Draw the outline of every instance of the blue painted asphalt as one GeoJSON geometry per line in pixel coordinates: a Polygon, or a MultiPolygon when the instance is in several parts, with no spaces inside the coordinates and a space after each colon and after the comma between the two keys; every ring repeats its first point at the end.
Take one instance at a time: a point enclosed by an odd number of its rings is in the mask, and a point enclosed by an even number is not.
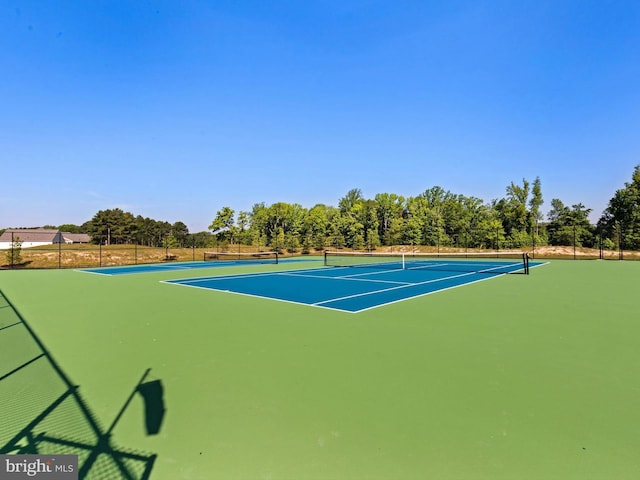
{"type": "MultiPolygon", "coordinates": [[[[77,270],[83,272],[109,276],[155,272],[177,271],[206,268],[227,267],[231,267],[245,265],[268,264],[273,264],[273,260],[267,260],[263,261],[257,260],[240,260],[236,261],[203,261],[145,264],[94,268],[77,270]]],[[[286,259],[280,259],[278,263],[288,263],[306,261],[313,261],[307,258],[288,258],[286,259]]]]}
{"type": "Polygon", "coordinates": [[[164,283],[174,284],[307,305],[354,313],[464,285],[497,277],[485,273],[432,270],[425,269],[417,270],[383,270],[343,267],[327,267],[313,269],[211,277],[176,280],[169,280],[164,283]]]}

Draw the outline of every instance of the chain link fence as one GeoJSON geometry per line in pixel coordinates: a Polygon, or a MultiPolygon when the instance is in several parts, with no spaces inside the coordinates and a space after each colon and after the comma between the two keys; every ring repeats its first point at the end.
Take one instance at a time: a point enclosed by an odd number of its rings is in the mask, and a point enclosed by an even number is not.
{"type": "MultiPolygon", "coordinates": [[[[262,251],[271,248],[265,245],[257,246],[234,244],[219,244],[205,248],[155,247],[133,244],[106,244],[78,243],[68,239],[58,231],[5,231],[0,238],[0,269],[43,269],[86,268],[182,261],[198,261],[203,259],[205,252],[215,251],[246,252],[262,251]]],[[[543,236],[521,232],[516,236],[505,236],[501,228],[494,231],[470,231],[454,234],[439,231],[432,234],[428,245],[397,242],[393,246],[365,245],[346,247],[345,242],[334,237],[327,237],[324,248],[337,250],[374,251],[472,252],[480,251],[525,250],[532,258],[545,259],[567,259],[640,260],[640,251],[626,248],[623,235],[616,235],[613,239],[605,238],[599,233],[592,235],[586,243],[578,227],[567,227],[563,236],[565,245],[547,245],[543,236]]],[[[273,247],[283,254],[321,254],[324,249],[312,248],[302,248],[297,251],[286,251],[281,248],[273,247]]]]}
{"type": "Polygon", "coordinates": [[[115,446],[111,435],[100,424],[79,391],[79,387],[72,383],[25,320],[0,290],[0,404],[0,454],[21,454],[78,455],[78,478],[90,480],[146,480],[150,478],[157,456],[115,446]]]}

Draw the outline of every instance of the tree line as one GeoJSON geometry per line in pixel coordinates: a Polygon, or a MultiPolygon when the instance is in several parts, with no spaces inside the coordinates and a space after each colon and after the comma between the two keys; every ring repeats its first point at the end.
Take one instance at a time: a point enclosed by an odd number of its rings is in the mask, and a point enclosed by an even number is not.
{"type": "Polygon", "coordinates": [[[236,211],[228,206],[221,207],[206,232],[190,233],[184,222],[171,223],[133,215],[118,208],[98,211],[91,220],[80,226],[65,225],[66,230],[88,233],[96,244],[118,244],[131,243],[159,247],[212,247],[233,244],[249,245],[294,253],[331,248],[374,249],[381,246],[402,245],[502,249],[549,245],[572,245],[608,249],[623,248],[640,250],[640,164],[634,170],[631,180],[615,193],[596,225],[590,224],[589,217],[592,210],[581,203],[567,206],[560,199],[552,198],[546,218],[542,213],[543,197],[541,179],[508,184],[503,198],[486,202],[476,197],[453,193],[436,185],[415,196],[407,197],[393,193],[380,193],[371,198],[365,198],[361,190],[355,187],[339,199],[337,206],[318,204],[310,208],[294,203],[278,202],[270,205],[255,203],[250,211],[236,211]]]}

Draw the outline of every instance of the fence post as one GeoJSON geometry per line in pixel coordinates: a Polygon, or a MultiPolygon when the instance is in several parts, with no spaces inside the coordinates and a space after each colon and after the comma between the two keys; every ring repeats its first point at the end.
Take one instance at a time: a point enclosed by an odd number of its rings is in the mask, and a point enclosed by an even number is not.
{"type": "Polygon", "coordinates": [[[623,260],[624,258],[624,242],[623,225],[621,221],[619,224],[619,260],[623,260]]]}
{"type": "Polygon", "coordinates": [[[10,268],[13,269],[14,267],[14,251],[15,243],[14,232],[11,232],[11,243],[10,264],[10,268]]]}
{"type": "Polygon", "coordinates": [[[602,231],[602,227],[600,227],[599,230],[599,259],[602,260],[603,260],[604,257],[603,252],[603,248],[602,231]]]}
{"type": "Polygon", "coordinates": [[[537,221],[536,219],[535,229],[532,233],[532,258],[534,258],[535,260],[535,258],[536,238],[538,229],[537,225],[537,221]]]}

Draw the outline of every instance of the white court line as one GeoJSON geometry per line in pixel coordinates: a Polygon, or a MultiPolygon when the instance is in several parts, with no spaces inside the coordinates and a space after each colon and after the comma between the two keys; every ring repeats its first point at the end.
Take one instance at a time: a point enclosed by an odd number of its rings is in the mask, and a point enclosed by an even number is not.
{"type": "Polygon", "coordinates": [[[354,276],[343,276],[335,277],[331,276],[313,275],[302,275],[294,273],[280,273],[277,275],[284,276],[299,277],[321,279],[340,280],[344,280],[362,282],[367,282],[382,283],[404,285],[412,285],[408,282],[404,282],[385,280],[366,279],[356,278],[351,278],[354,276]]]}
{"type": "Polygon", "coordinates": [[[393,304],[408,300],[442,292],[444,291],[469,285],[479,282],[493,279],[498,277],[489,276],[485,276],[476,280],[460,284],[423,293],[391,301],[384,303],[377,304],[360,310],[353,311],[350,313],[358,313],[370,310],[384,306],[393,304]]]}
{"type": "MultiPolygon", "coordinates": [[[[377,304],[363,309],[352,311],[347,312],[354,313],[358,313],[401,302],[408,300],[425,296],[437,293],[456,288],[462,287],[483,281],[499,278],[499,276],[486,276],[472,281],[440,289],[395,300],[384,303],[377,304]]],[[[532,268],[543,266],[549,264],[549,262],[542,262],[538,264],[529,267],[532,268]]],[[[335,310],[346,311],[342,310],[335,308],[335,310]]]]}
{"type": "Polygon", "coordinates": [[[80,269],[74,269],[74,271],[82,273],[92,274],[96,275],[107,276],[116,276],[114,275],[109,273],[105,273],[92,271],[80,269]]]}
{"type": "MultiPolygon", "coordinates": [[[[217,276],[197,277],[173,280],[166,280],[161,282],[168,283],[179,283],[183,284],[189,282],[203,282],[213,280],[220,280],[262,276],[281,275],[293,275],[304,276],[300,273],[308,272],[325,271],[328,269],[353,271],[353,267],[322,267],[309,269],[274,271],[255,273],[247,273],[217,276]]],[[[390,270],[375,272],[369,272],[338,277],[318,275],[318,278],[337,279],[343,279],[355,276],[379,274],[401,271],[400,269],[396,270],[390,270]]]]}
{"type": "Polygon", "coordinates": [[[341,297],[323,301],[312,304],[313,305],[319,305],[347,299],[360,297],[369,295],[373,295],[389,291],[416,286],[418,286],[441,281],[475,274],[472,272],[466,273],[430,280],[422,282],[407,284],[403,285],[375,291],[376,292],[368,292],[341,297]]]}
{"type": "Polygon", "coordinates": [[[189,266],[177,264],[175,265],[153,264],[141,264],[137,265],[126,265],[102,267],[90,267],[96,269],[103,268],[104,272],[91,271],[91,268],[83,269],[73,269],[78,272],[106,276],[121,276],[144,273],[157,273],[187,270],[193,270],[197,268],[189,266]],[[125,269],[130,269],[131,271],[123,273],[117,273],[125,269]],[[109,273],[115,271],[116,273],[109,273]]]}
{"type": "MultiPolygon", "coordinates": [[[[317,269],[304,269],[300,270],[291,270],[280,272],[268,272],[249,274],[225,275],[226,276],[161,281],[161,283],[165,283],[226,293],[299,305],[310,306],[323,309],[353,314],[362,312],[432,294],[455,288],[466,286],[475,283],[496,278],[498,276],[486,276],[476,280],[407,297],[375,305],[358,310],[349,310],[322,305],[325,303],[329,303],[345,299],[369,295],[373,295],[387,291],[430,283],[474,274],[475,272],[469,272],[453,276],[435,279],[423,282],[408,284],[367,293],[342,297],[315,303],[308,303],[282,299],[273,297],[250,294],[194,285],[190,282],[197,282],[224,279],[230,279],[248,277],[263,276],[312,271],[317,269]]],[[[334,277],[318,276],[319,278],[332,279],[345,279],[345,277],[334,277]]],[[[548,264],[550,262],[544,262],[537,265],[530,266],[532,268],[548,264]]],[[[352,267],[331,267],[335,269],[346,269],[351,270],[352,267]]],[[[397,270],[388,270],[374,273],[386,273],[397,270]]],[[[356,275],[367,275],[375,272],[370,272],[356,275]]]]}
{"type": "MultiPolygon", "coordinates": [[[[439,267],[451,265],[469,265],[478,266],[474,263],[468,262],[466,263],[443,263],[432,265],[419,266],[412,268],[408,268],[408,270],[422,270],[439,267]]],[[[478,269],[472,273],[481,273],[490,272],[494,270],[504,269],[504,268],[517,266],[522,268],[520,263],[514,263],[510,264],[503,264],[492,268],[488,268],[478,269]]],[[[510,270],[507,274],[508,273],[512,273],[510,270]]]]}
{"type": "Polygon", "coordinates": [[[209,291],[220,292],[227,294],[232,294],[247,297],[270,300],[271,301],[275,301],[297,305],[301,305],[307,307],[311,306],[328,310],[337,311],[344,313],[356,313],[351,311],[319,305],[291,300],[282,299],[274,297],[257,295],[258,294],[250,294],[246,293],[201,286],[166,281],[162,281],[159,283],[164,283],[186,287],[200,289],[209,291]]]}
{"type": "Polygon", "coordinates": [[[270,276],[275,275],[280,272],[263,272],[261,273],[247,273],[230,275],[199,277],[184,279],[172,280],[168,280],[162,281],[162,283],[181,284],[193,283],[210,281],[215,280],[221,280],[243,278],[247,277],[270,276]]]}

